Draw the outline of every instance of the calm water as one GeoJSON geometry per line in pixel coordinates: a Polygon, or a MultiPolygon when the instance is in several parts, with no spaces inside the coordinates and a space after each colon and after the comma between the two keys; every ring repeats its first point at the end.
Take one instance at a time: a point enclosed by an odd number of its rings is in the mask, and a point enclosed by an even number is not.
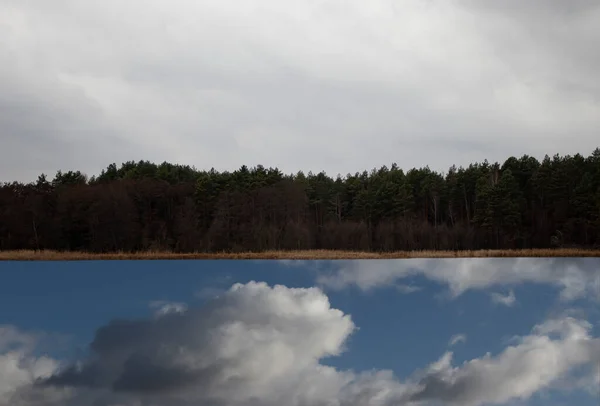
{"type": "Polygon", "coordinates": [[[362,261],[127,261],[85,262],[0,262],[0,405],[154,406],[221,405],[275,406],[376,405],[598,405],[600,381],[600,259],[449,259],[362,261]]]}

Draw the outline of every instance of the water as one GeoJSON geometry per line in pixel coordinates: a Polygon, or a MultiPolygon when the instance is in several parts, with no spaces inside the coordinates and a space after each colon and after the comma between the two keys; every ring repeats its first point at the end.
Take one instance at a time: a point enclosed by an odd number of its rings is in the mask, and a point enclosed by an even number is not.
{"type": "Polygon", "coordinates": [[[364,261],[166,261],[0,262],[0,405],[235,405],[486,405],[597,405],[600,374],[600,259],[535,258],[521,259],[427,259],[364,261]],[[70,395],[60,391],[63,387],[71,388],[70,395]],[[32,377],[41,379],[33,386],[32,377]]]}

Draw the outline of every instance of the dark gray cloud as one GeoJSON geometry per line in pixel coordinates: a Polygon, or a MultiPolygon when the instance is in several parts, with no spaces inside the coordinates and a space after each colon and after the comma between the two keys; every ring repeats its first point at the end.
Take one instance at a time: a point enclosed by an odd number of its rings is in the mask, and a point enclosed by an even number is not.
{"type": "MultiPolygon", "coordinates": [[[[190,339],[198,339],[198,331],[206,330],[211,327],[200,323],[206,315],[205,311],[194,310],[182,317],[172,313],[163,313],[161,319],[135,320],[116,320],[98,330],[94,339],[90,346],[90,358],[80,365],[71,365],[64,370],[38,383],[42,385],[99,388],[107,388],[115,392],[162,393],[178,390],[194,385],[196,390],[204,390],[217,380],[223,372],[232,366],[224,359],[218,364],[205,367],[191,367],[177,362],[177,352],[182,349],[189,348],[190,339]]],[[[201,340],[193,345],[210,345],[201,340]]]]}
{"type": "MultiPolygon", "coordinates": [[[[57,170],[75,170],[90,164],[102,169],[108,156],[123,158],[132,152],[130,143],[111,125],[98,105],[87,97],[79,88],[61,83],[58,79],[18,66],[14,62],[0,66],[0,130],[2,134],[0,141],[0,182],[14,180],[15,168],[22,174],[19,179],[33,180],[43,172],[52,177],[57,170]]],[[[0,61],[7,61],[2,56],[2,49],[0,45],[0,61]]]]}

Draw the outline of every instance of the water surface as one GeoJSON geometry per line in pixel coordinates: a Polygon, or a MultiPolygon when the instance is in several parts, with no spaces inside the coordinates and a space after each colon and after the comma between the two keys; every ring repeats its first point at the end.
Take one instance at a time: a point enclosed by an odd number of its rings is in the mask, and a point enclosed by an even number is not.
{"type": "Polygon", "coordinates": [[[427,259],[360,261],[169,261],[0,262],[0,383],[0,405],[205,405],[490,405],[597,405],[600,373],[600,259],[536,258],[479,258],[475,259],[427,259]]]}

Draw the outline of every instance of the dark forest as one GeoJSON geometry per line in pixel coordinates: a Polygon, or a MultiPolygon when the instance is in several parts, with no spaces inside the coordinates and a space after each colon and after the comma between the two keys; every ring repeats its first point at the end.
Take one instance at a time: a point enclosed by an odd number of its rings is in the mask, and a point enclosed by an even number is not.
{"type": "Polygon", "coordinates": [[[223,252],[320,249],[368,251],[505,249],[600,246],[600,147],[587,157],[581,155],[545,157],[541,162],[530,156],[508,158],[504,163],[474,163],[466,167],[452,167],[443,175],[426,167],[404,171],[396,165],[334,178],[324,173],[285,175],[276,168],[242,167],[234,172],[201,171],[189,166],[144,161],[110,165],[98,175],[90,178],[79,171],[58,172],[51,181],[43,174],[30,185],[16,182],[0,184],[0,250],[14,249],[104,252],[160,250],[178,252],[223,252]]]}

